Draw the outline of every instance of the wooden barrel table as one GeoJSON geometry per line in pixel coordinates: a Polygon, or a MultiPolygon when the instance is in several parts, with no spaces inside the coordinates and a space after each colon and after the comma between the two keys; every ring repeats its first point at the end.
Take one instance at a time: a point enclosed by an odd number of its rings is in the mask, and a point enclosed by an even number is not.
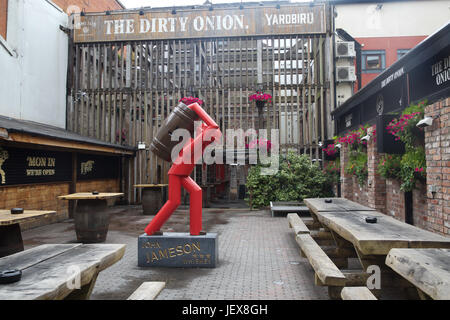
{"type": "Polygon", "coordinates": [[[122,197],[124,193],[100,193],[96,194],[92,193],[78,193],[70,195],[58,197],[60,199],[72,201],[77,199],[77,204],[75,212],[75,229],[77,237],[77,241],[83,243],[101,243],[106,241],[109,225],[110,217],[107,208],[107,200],[115,198],[122,197]]]}
{"type": "Polygon", "coordinates": [[[143,215],[156,215],[162,207],[167,199],[167,192],[164,192],[168,185],[164,184],[142,184],[133,186],[136,188],[142,188],[142,197],[143,215]]]}
{"type": "Polygon", "coordinates": [[[12,214],[10,210],[0,210],[0,258],[14,254],[23,251],[24,247],[21,233],[22,229],[21,224],[32,223],[41,219],[47,219],[57,214],[56,211],[48,211],[26,210],[19,214],[12,214]]]}

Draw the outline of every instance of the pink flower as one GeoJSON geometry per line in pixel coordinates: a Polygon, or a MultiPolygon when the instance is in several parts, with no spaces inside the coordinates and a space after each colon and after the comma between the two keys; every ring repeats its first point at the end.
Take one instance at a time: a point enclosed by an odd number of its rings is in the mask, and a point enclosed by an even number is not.
{"type": "Polygon", "coordinates": [[[188,106],[194,103],[198,103],[199,105],[203,105],[204,101],[199,99],[200,98],[191,97],[185,97],[179,100],[180,103],[183,103],[188,106]]]}

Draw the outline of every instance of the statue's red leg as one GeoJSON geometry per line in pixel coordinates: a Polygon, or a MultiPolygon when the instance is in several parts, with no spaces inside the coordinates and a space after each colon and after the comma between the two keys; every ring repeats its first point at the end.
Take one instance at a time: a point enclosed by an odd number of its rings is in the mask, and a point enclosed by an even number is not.
{"type": "Polygon", "coordinates": [[[188,176],[181,180],[182,185],[190,194],[190,234],[194,236],[199,236],[202,229],[202,190],[193,179],[188,176]]]}
{"type": "Polygon", "coordinates": [[[163,225],[171,215],[178,207],[181,201],[181,184],[182,176],[173,175],[169,175],[169,199],[152,220],[145,230],[147,235],[151,235],[155,232],[160,230],[163,225]]]}

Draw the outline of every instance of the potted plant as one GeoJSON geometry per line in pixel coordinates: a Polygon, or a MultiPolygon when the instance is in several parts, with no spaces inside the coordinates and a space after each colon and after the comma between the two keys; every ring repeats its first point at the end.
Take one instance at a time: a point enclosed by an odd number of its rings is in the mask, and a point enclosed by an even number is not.
{"type": "Polygon", "coordinates": [[[257,129],[262,129],[263,127],[264,120],[263,115],[264,107],[267,102],[270,103],[272,102],[272,97],[270,94],[266,94],[259,92],[255,93],[257,94],[252,94],[249,98],[249,102],[255,101],[257,109],[258,109],[258,116],[259,120],[257,129]]]}
{"type": "Polygon", "coordinates": [[[404,110],[402,114],[397,118],[393,119],[386,128],[389,134],[393,135],[397,141],[403,142],[405,146],[405,153],[401,156],[400,165],[398,176],[401,182],[401,190],[405,192],[409,192],[413,190],[417,181],[425,182],[426,176],[426,156],[424,146],[424,133],[422,128],[417,128],[417,123],[423,118],[426,101],[423,101],[415,105],[412,105],[404,110]]]}

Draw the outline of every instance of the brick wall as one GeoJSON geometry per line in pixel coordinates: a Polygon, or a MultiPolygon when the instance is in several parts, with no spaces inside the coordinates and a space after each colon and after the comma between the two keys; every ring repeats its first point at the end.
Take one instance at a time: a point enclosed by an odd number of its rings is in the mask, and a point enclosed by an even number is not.
{"type": "Polygon", "coordinates": [[[20,186],[4,187],[0,188],[0,209],[24,208],[26,210],[41,210],[56,211],[56,214],[48,218],[37,219],[31,223],[21,224],[22,230],[26,230],[34,227],[62,221],[68,218],[68,201],[58,200],[57,197],[63,195],[68,194],[69,190],[69,183],[55,183],[53,184],[32,185],[20,186]]]}
{"type": "MultiPolygon", "coordinates": [[[[425,115],[435,118],[432,126],[425,128],[425,144],[427,167],[427,179],[426,183],[417,182],[416,187],[412,192],[413,202],[413,220],[415,226],[444,235],[450,235],[450,98],[449,98],[425,107],[425,115]]],[[[368,168],[369,174],[367,186],[360,187],[354,177],[345,174],[344,169],[348,160],[348,154],[347,147],[341,147],[341,183],[342,197],[346,198],[376,209],[401,221],[405,221],[405,199],[404,194],[400,189],[400,182],[392,179],[385,180],[377,174],[376,166],[381,156],[377,153],[375,140],[371,139],[368,144],[368,168]]]]}
{"type": "MultiPolygon", "coordinates": [[[[120,190],[120,183],[119,179],[106,179],[102,180],[97,180],[81,181],[77,182],[77,192],[91,192],[95,191],[111,193],[118,193],[120,190]]],[[[119,199],[108,199],[108,205],[113,205],[119,199]]]]}
{"type": "Polygon", "coordinates": [[[386,198],[385,209],[384,213],[404,222],[405,220],[405,203],[404,192],[400,190],[400,185],[401,185],[400,181],[393,179],[387,179],[386,182],[386,194],[385,192],[386,198]]]}
{"type": "Polygon", "coordinates": [[[0,0],[0,36],[1,36],[5,39],[6,39],[7,23],[7,16],[8,4],[8,0],[0,0]]]}
{"type": "Polygon", "coordinates": [[[416,187],[413,191],[413,211],[414,225],[422,228],[426,229],[425,222],[424,224],[427,214],[428,208],[427,187],[425,183],[417,182],[416,187]]]}
{"type": "Polygon", "coordinates": [[[377,152],[377,145],[376,143],[374,127],[368,128],[368,134],[372,136],[367,145],[368,163],[368,175],[367,186],[368,196],[367,200],[368,206],[382,212],[386,212],[386,182],[377,172],[378,168],[378,164],[383,154],[377,152]]]}
{"type": "Polygon", "coordinates": [[[363,185],[364,186],[359,185],[358,181],[356,177],[352,177],[352,183],[353,197],[353,201],[366,205],[368,205],[368,188],[367,184],[363,185]]]}
{"type": "Polygon", "coordinates": [[[46,210],[62,212],[67,212],[68,207],[66,201],[57,200],[57,197],[63,195],[68,194],[69,190],[69,183],[55,183],[53,184],[32,185],[20,186],[4,187],[0,188],[0,209],[10,209],[15,207],[19,207],[28,210],[46,210]]]}
{"type": "MultiPolygon", "coordinates": [[[[31,185],[4,187],[0,188],[0,209],[4,209],[8,210],[12,208],[20,207],[26,210],[41,210],[56,211],[57,215],[34,224],[27,227],[35,227],[64,220],[68,218],[68,201],[56,199],[59,196],[69,194],[69,183],[51,183],[53,184],[31,185]]],[[[107,179],[103,180],[82,181],[77,183],[77,192],[88,192],[92,191],[113,192],[119,192],[120,186],[118,179],[107,179]]]]}
{"type": "Polygon", "coordinates": [[[433,122],[432,126],[425,128],[425,146],[427,162],[427,200],[428,210],[423,222],[425,228],[443,234],[450,235],[450,133],[450,97],[444,100],[428,106],[425,109],[425,116],[436,117],[433,122]]]}
{"type": "Polygon", "coordinates": [[[117,179],[104,179],[102,180],[98,180],[78,181],[77,184],[77,192],[88,192],[97,191],[101,192],[114,193],[119,192],[120,188],[119,180],[117,179]]]}
{"type": "Polygon", "coordinates": [[[345,172],[345,168],[348,162],[349,158],[349,153],[348,146],[342,145],[340,153],[341,177],[341,196],[350,200],[353,200],[353,180],[352,175],[345,172]]]}
{"type": "Polygon", "coordinates": [[[124,8],[115,0],[92,0],[88,1],[84,0],[53,0],[53,2],[66,12],[69,6],[78,6],[82,10],[84,9],[85,12],[103,12],[109,10],[120,10],[124,8]]]}

